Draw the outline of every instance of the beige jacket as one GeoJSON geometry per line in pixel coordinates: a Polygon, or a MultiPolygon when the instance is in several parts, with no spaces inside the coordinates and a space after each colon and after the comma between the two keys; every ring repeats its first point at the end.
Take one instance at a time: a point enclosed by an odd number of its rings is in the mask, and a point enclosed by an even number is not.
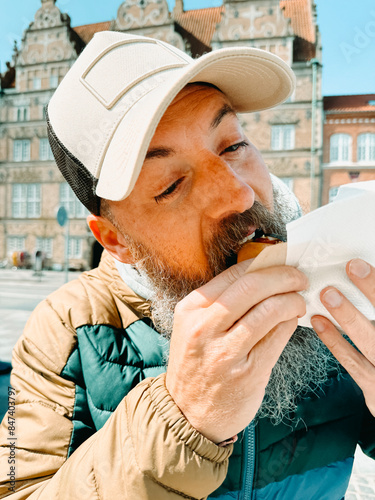
{"type": "Polygon", "coordinates": [[[75,385],[60,375],[77,341],[75,329],[84,324],[106,324],[124,328],[149,311],[148,304],[127,287],[120,277],[112,258],[105,253],[99,268],[83,274],[79,279],[69,283],[43,301],[35,310],[14,350],[11,384],[16,390],[15,441],[9,439],[8,414],[4,418],[0,430],[0,498],[44,500],[61,499],[153,500],[203,499],[219,487],[225,478],[232,447],[219,447],[198,433],[189,423],[171,398],[165,386],[165,375],[146,379],[133,389],[121,402],[104,427],[87,440],[67,459],[69,444],[73,426],[72,419],[75,400],[75,385]],[[10,490],[11,454],[15,444],[15,491],[10,490]]]}

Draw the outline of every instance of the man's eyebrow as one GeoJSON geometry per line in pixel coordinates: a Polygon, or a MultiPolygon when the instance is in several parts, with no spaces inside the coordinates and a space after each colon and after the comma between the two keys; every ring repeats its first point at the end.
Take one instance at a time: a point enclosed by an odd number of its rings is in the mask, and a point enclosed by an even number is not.
{"type": "Polygon", "coordinates": [[[156,147],[148,150],[147,155],[146,153],[145,161],[150,159],[159,158],[165,158],[171,155],[175,154],[175,150],[173,148],[161,147],[156,147]]]}
{"type": "Polygon", "coordinates": [[[223,106],[218,112],[215,116],[211,123],[210,127],[211,129],[215,129],[220,124],[224,117],[228,114],[232,114],[236,116],[237,117],[236,113],[233,108],[229,105],[228,104],[224,104],[223,106]]]}

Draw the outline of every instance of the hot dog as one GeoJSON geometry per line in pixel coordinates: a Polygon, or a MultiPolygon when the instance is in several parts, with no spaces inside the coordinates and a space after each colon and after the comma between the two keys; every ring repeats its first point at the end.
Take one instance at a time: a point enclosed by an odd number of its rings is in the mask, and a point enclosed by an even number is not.
{"type": "Polygon", "coordinates": [[[255,238],[247,242],[243,245],[238,253],[237,258],[237,262],[240,262],[249,259],[257,257],[263,249],[264,250],[267,246],[272,245],[278,244],[282,241],[276,237],[264,236],[262,237],[255,238]]]}
{"type": "Polygon", "coordinates": [[[246,272],[252,272],[261,269],[274,266],[285,265],[287,249],[287,244],[276,237],[264,236],[262,237],[256,237],[244,244],[238,253],[237,262],[240,262],[249,259],[254,259],[250,265],[246,272]]]}

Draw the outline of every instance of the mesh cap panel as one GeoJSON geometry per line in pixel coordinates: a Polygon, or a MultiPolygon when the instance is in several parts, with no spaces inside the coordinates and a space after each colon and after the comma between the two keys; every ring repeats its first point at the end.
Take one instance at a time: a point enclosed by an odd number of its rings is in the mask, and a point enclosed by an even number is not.
{"type": "Polygon", "coordinates": [[[80,161],[71,154],[59,140],[55,133],[49,120],[47,107],[46,109],[47,129],[49,142],[57,165],[62,174],[82,204],[94,215],[100,215],[100,198],[95,194],[96,186],[98,181],[84,166],[80,161]]]}

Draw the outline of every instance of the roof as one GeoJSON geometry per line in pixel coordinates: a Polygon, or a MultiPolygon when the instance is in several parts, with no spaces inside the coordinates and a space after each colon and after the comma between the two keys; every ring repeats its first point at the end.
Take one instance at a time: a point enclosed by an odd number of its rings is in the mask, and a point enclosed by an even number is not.
{"type": "Polygon", "coordinates": [[[226,8],[223,6],[218,7],[190,10],[175,14],[174,19],[178,24],[188,32],[192,34],[206,46],[210,48],[211,41],[215,31],[216,26],[221,20],[222,14],[226,8]]]}
{"type": "Polygon", "coordinates": [[[83,41],[86,44],[93,38],[94,34],[101,31],[105,31],[109,30],[111,25],[111,21],[99,22],[101,23],[90,24],[74,27],[73,29],[79,36],[83,41]]]}
{"type": "Polygon", "coordinates": [[[316,32],[314,18],[312,10],[312,0],[280,0],[280,8],[283,9],[285,17],[290,19],[293,32],[296,36],[296,40],[294,46],[294,61],[303,61],[310,60],[316,56],[316,32]]]}
{"type": "Polygon", "coordinates": [[[328,96],[324,97],[324,110],[332,113],[335,112],[375,112],[375,105],[368,104],[371,100],[375,103],[375,94],[363,94],[361,95],[352,95],[332,96],[328,96]]]}
{"type": "MultiPolygon", "coordinates": [[[[297,38],[296,51],[297,60],[309,60],[315,56],[315,47],[316,35],[312,9],[312,0],[280,0],[280,8],[283,9],[285,17],[290,18],[292,29],[297,38]]],[[[225,9],[225,5],[217,7],[189,10],[178,12],[174,11],[174,21],[187,32],[209,49],[217,25],[221,20],[225,9]]],[[[102,31],[109,30],[111,26],[111,21],[98,23],[84,25],[73,28],[86,45],[90,41],[95,33],[102,31]]]]}
{"type": "Polygon", "coordinates": [[[296,35],[305,40],[312,43],[316,42],[316,36],[313,19],[311,0],[280,0],[280,8],[284,10],[285,17],[290,18],[293,31],[296,35]]]}

